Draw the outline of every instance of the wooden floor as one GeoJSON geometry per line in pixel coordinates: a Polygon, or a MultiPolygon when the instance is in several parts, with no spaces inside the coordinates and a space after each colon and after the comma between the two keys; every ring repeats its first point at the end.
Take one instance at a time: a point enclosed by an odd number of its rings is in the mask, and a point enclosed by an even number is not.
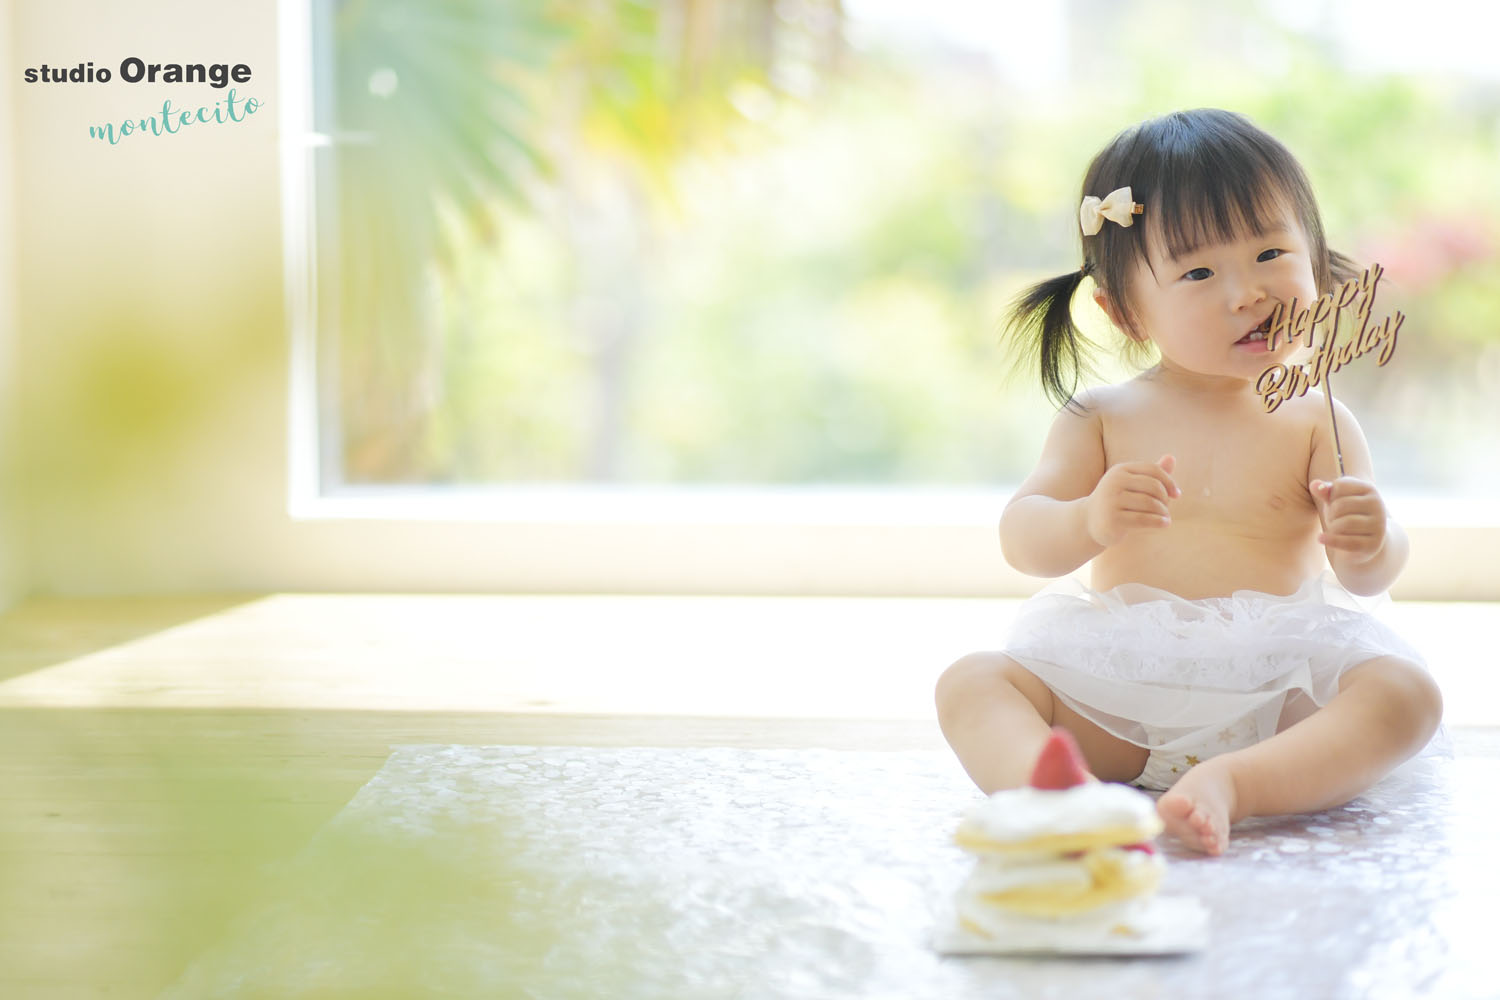
{"type": "Polygon", "coordinates": [[[899,749],[940,746],[926,689],[905,718],[882,718],[875,687],[816,717],[827,690],[778,718],[765,717],[805,661],[784,649],[776,669],[745,670],[753,644],[733,633],[773,621],[782,638],[761,634],[758,645],[789,643],[811,613],[869,627],[871,602],[727,602],[710,599],[282,597],[278,598],[32,602],[0,618],[0,998],[149,998],[173,980],[253,897],[262,866],[290,857],[380,768],[393,744],[435,742],[481,744],[814,746],[899,749]]]}
{"type": "MultiPolygon", "coordinates": [[[[995,602],[879,599],[275,595],[243,598],[33,601],[0,618],[0,998],[149,998],[170,982],[254,897],[264,867],[293,856],[380,767],[395,743],[800,747],[903,750],[943,746],[930,710],[932,680],[958,654],[987,645],[999,626],[995,602]]],[[[1445,636],[1493,625],[1492,605],[1433,609],[1426,628],[1445,636]]],[[[1466,753],[1496,753],[1495,729],[1465,728],[1456,732],[1466,753]]],[[[1462,720],[1469,727],[1492,726],[1466,687],[1462,720]]]]}

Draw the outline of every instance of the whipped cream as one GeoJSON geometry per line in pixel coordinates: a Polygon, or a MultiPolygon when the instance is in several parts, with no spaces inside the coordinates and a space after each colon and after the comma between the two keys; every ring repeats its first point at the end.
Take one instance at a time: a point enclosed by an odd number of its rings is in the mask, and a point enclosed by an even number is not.
{"type": "Polygon", "coordinates": [[[1090,782],[1063,790],[1046,790],[1027,787],[997,792],[968,811],[961,826],[964,832],[982,839],[1001,842],[1024,840],[1039,836],[1087,833],[1099,829],[1157,825],[1155,802],[1144,793],[1121,784],[1090,782]]]}
{"type": "MultiPolygon", "coordinates": [[[[1094,884],[1095,875],[1084,858],[1070,859],[1045,856],[1026,855],[1015,857],[986,857],[981,859],[958,891],[960,896],[983,896],[1025,887],[1048,886],[1064,890],[1072,888],[1083,890],[1094,884]]],[[[1132,880],[1138,872],[1147,869],[1163,870],[1164,862],[1160,856],[1139,851],[1115,848],[1094,852],[1108,855],[1123,877],[1132,880]]]]}
{"type": "Polygon", "coordinates": [[[1069,889],[1086,890],[1093,884],[1093,875],[1084,861],[1055,859],[1021,861],[987,858],[980,861],[959,890],[959,894],[977,896],[1008,891],[1017,888],[1035,886],[1054,886],[1064,890],[1069,889]]]}

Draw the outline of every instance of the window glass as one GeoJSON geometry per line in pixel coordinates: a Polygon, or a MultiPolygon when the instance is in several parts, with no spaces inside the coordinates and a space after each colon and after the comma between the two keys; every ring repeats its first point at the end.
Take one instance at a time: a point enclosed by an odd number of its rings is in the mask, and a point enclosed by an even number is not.
{"type": "MultiPolygon", "coordinates": [[[[1001,330],[1006,305],[1025,284],[1077,267],[1076,189],[1088,159],[1120,127],[1169,109],[1213,104],[1244,112],[1284,141],[1310,171],[1333,247],[1388,268],[1379,307],[1407,315],[1394,359],[1382,369],[1370,357],[1337,374],[1334,391],[1359,415],[1388,489],[1477,495],[1500,484],[1500,250],[1500,203],[1489,197],[1500,140],[1500,91],[1489,51],[1424,32],[1390,33],[1409,18],[1360,17],[1364,7],[1335,1],[1198,6],[1185,18],[1180,4],[899,2],[870,0],[315,0],[315,129],[330,138],[316,159],[319,405],[322,486],[555,483],[989,485],[1019,482],[1034,460],[1052,413],[1029,374],[1014,378],[1001,330]]],[[[1083,293],[1074,309],[1107,348],[1118,342],[1083,293]]],[[[1129,371],[1106,359],[1106,377],[1129,371]]]]}

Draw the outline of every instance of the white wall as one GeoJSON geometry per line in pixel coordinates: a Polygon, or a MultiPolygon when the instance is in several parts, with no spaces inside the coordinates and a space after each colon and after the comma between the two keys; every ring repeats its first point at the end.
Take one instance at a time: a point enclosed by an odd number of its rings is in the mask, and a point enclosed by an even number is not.
{"type": "Polygon", "coordinates": [[[235,573],[236,553],[285,523],[283,463],[285,342],[280,277],[278,170],[275,113],[277,69],[274,0],[232,5],[170,0],[105,5],[93,0],[22,1],[14,11],[14,67],[94,62],[117,73],[109,83],[16,83],[19,268],[26,482],[33,502],[31,585],[41,593],[100,593],[223,590],[257,585],[235,573]],[[269,108],[237,124],[196,124],[174,135],[133,134],[113,146],[88,137],[90,124],[158,114],[165,99],[186,110],[215,105],[227,92],[203,85],[128,83],[118,79],[119,63],[129,55],[160,62],[247,63],[254,74],[237,96],[258,96],[269,108]]]}
{"type": "Polygon", "coordinates": [[[14,461],[16,424],[15,387],[17,328],[16,311],[14,181],[17,145],[14,124],[14,81],[10,68],[19,65],[12,57],[12,0],[0,0],[0,63],[7,71],[0,75],[0,611],[18,601],[26,592],[24,539],[25,535],[17,477],[19,472],[14,461]]]}

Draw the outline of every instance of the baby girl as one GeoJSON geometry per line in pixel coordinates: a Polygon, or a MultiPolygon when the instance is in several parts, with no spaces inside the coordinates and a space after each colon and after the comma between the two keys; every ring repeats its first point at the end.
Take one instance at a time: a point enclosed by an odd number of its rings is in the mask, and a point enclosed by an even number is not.
{"type": "Polygon", "coordinates": [[[1016,305],[1011,328],[1039,354],[1042,384],[1061,405],[1035,468],[1005,508],[1000,526],[1003,553],[1018,571],[1059,578],[1090,562],[1092,586],[1053,585],[1023,606],[1004,651],[970,654],[944,671],[936,693],[941,728],[968,773],[985,793],[1021,785],[1054,724],[1074,734],[1095,777],[1163,791],[1157,806],[1169,832],[1210,855],[1226,849],[1231,824],[1245,817],[1323,810],[1351,800],[1427,744],[1441,723],[1442,696],[1418,654],[1351,598],[1385,592],[1407,561],[1408,543],[1375,487],[1369,448],[1351,411],[1336,402],[1340,472],[1327,401],[1316,388],[1267,412],[1255,386],[1260,373],[1306,347],[1283,336],[1268,348],[1267,324],[1276,306],[1305,305],[1356,273],[1352,261],[1329,249],[1307,176],[1282,144],[1237,114],[1204,109],[1167,115],[1122,132],[1095,157],[1082,184],[1082,267],[1032,287],[1016,305]],[[1156,363],[1128,382],[1078,391],[1085,345],[1071,318],[1071,299],[1085,277],[1094,279],[1093,297],[1131,348],[1150,352],[1156,363]]]}

